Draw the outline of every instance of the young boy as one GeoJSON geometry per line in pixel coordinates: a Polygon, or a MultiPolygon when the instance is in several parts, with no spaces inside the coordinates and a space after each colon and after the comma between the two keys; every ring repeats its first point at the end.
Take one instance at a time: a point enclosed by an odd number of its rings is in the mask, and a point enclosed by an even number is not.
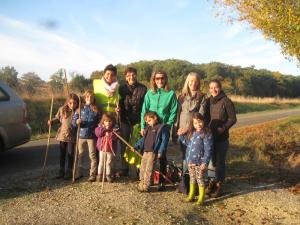
{"type": "Polygon", "coordinates": [[[158,116],[155,112],[149,111],[144,116],[145,121],[148,125],[145,130],[144,136],[135,144],[135,148],[142,150],[143,154],[140,171],[140,182],[138,186],[138,190],[142,192],[147,192],[149,191],[151,176],[152,175],[154,162],[156,158],[160,159],[167,147],[169,138],[169,134],[168,127],[164,124],[160,124],[158,120],[158,116]]]}

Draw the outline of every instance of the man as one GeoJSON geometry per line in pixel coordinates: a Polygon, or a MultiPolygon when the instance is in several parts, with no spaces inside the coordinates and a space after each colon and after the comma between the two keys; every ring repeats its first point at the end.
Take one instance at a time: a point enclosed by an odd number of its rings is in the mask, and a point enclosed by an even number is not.
{"type": "MultiPolygon", "coordinates": [[[[137,70],[132,67],[128,67],[124,72],[126,83],[120,86],[119,91],[120,99],[119,103],[120,107],[121,125],[120,126],[121,134],[127,142],[130,138],[130,143],[135,143],[135,141],[139,139],[139,134],[141,118],[141,114],[144,97],[147,91],[146,86],[142,84],[137,81],[137,70]]],[[[128,164],[122,156],[122,172],[121,170],[122,175],[128,175],[129,168],[128,164]]],[[[134,161],[133,155],[131,155],[129,151],[126,151],[126,157],[128,162],[136,163],[134,161]]],[[[121,154],[123,157],[127,146],[123,144],[121,146],[121,154]]],[[[132,174],[134,178],[137,174],[132,174]]]]}

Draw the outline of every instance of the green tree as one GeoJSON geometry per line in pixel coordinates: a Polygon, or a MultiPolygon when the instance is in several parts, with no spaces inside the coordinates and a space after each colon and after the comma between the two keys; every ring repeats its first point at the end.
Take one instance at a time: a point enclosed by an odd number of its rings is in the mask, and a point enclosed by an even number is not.
{"type": "Polygon", "coordinates": [[[96,79],[100,79],[103,75],[103,72],[96,70],[95,72],[94,70],[90,76],[91,81],[92,80],[96,79]]]}
{"type": "Polygon", "coordinates": [[[267,39],[270,39],[280,44],[283,53],[289,56],[296,57],[299,64],[300,62],[300,1],[298,0],[214,0],[215,4],[220,6],[224,15],[229,11],[229,16],[230,21],[240,21],[247,22],[255,29],[260,30],[267,39]],[[238,15],[235,18],[234,15],[238,15]]]}
{"type": "Polygon", "coordinates": [[[18,84],[18,72],[14,69],[16,68],[12,67],[6,66],[7,67],[2,67],[2,69],[0,71],[0,80],[2,80],[6,83],[12,88],[16,90],[17,90],[18,84]]]}
{"type": "Polygon", "coordinates": [[[70,82],[70,87],[72,91],[79,92],[83,93],[85,90],[90,89],[91,89],[92,83],[90,79],[86,79],[83,74],[74,74],[70,76],[72,77],[72,78],[70,82]]]}
{"type": "Polygon", "coordinates": [[[45,83],[38,75],[33,72],[29,72],[24,74],[23,74],[21,78],[22,89],[30,95],[31,95],[35,94],[40,87],[45,83]]]}
{"type": "Polygon", "coordinates": [[[64,77],[64,73],[62,69],[59,70],[50,77],[50,79],[49,83],[53,91],[53,92],[57,92],[62,93],[64,89],[64,82],[65,84],[64,77]]]}

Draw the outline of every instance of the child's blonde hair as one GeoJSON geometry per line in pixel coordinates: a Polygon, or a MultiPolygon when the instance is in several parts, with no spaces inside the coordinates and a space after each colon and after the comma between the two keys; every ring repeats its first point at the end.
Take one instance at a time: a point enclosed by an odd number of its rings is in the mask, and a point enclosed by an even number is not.
{"type": "Polygon", "coordinates": [[[90,104],[91,109],[95,112],[99,112],[99,110],[96,104],[96,100],[94,92],[90,90],[87,90],[83,95],[84,100],[85,102],[85,98],[89,95],[93,98],[92,102],[90,104]]]}

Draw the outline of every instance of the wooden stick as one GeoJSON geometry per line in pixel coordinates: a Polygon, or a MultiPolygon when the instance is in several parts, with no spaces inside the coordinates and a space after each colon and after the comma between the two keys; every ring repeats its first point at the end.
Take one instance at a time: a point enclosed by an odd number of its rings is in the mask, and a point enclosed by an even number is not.
{"type": "Polygon", "coordinates": [[[68,82],[67,78],[66,71],[67,70],[63,69],[64,71],[65,81],[67,92],[68,97],[70,93],[69,90],[68,82]]]}
{"type": "Polygon", "coordinates": [[[101,195],[103,192],[104,187],[104,183],[106,172],[106,161],[107,153],[105,150],[103,153],[104,160],[102,161],[104,161],[103,170],[102,182],[101,191],[101,195]]]}
{"type": "Polygon", "coordinates": [[[142,158],[142,154],[141,154],[137,151],[135,150],[133,146],[130,145],[127,141],[114,131],[112,132],[124,143],[129,147],[129,149],[135,153],[142,158]]]}
{"type": "MultiPolygon", "coordinates": [[[[120,130],[121,128],[121,120],[120,113],[118,110],[117,117],[118,123],[120,130]]],[[[120,110],[119,105],[119,93],[118,96],[116,105],[119,110],[120,110]]]]}
{"type": "MultiPolygon", "coordinates": [[[[75,181],[75,177],[77,166],[78,150],[79,135],[80,131],[80,124],[78,124],[76,136],[75,153],[73,166],[73,170],[72,183],[76,182],[75,181]]],[[[79,120],[81,117],[81,98],[79,95],[79,120]]],[[[75,122],[76,124],[76,121],[75,122]]]]}
{"type": "Polygon", "coordinates": [[[45,174],[45,169],[47,161],[49,148],[50,143],[51,127],[52,118],[53,104],[53,95],[52,93],[51,102],[50,111],[49,120],[50,122],[48,130],[48,137],[46,149],[44,161],[42,172],[42,178],[45,174]]]}
{"type": "MultiPolygon", "coordinates": [[[[135,153],[142,158],[142,156],[139,152],[135,150],[133,146],[132,146],[125,140],[119,135],[114,131],[113,132],[114,134],[129,147],[130,150],[135,153]]],[[[155,171],[158,172],[162,177],[163,175],[164,179],[173,185],[175,185],[169,178],[159,171],[155,171]]]]}

